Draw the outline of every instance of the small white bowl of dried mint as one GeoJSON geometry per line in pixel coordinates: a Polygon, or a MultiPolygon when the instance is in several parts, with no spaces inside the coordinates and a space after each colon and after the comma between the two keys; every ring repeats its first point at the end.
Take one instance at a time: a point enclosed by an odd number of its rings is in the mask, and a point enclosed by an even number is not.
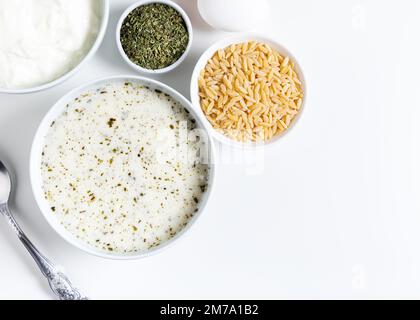
{"type": "Polygon", "coordinates": [[[135,3],[126,9],[118,21],[116,32],[116,41],[118,49],[122,57],[130,67],[139,72],[149,74],[161,74],[169,72],[178,67],[186,58],[191,48],[193,39],[193,29],[190,19],[184,10],[177,4],[172,1],[166,0],[143,0],[135,3]]]}

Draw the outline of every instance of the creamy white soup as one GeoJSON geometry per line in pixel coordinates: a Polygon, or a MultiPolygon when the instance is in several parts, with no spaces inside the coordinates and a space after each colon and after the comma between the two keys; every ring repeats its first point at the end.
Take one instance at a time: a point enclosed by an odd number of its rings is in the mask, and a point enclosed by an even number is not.
{"type": "Polygon", "coordinates": [[[167,94],[133,83],[114,83],[86,92],[67,105],[65,112],[52,123],[46,138],[42,154],[42,174],[45,197],[51,208],[51,212],[68,231],[83,242],[104,251],[124,254],[146,251],[159,246],[168,241],[184,229],[197,212],[208,185],[209,166],[206,160],[206,144],[196,127],[196,122],[189,112],[167,94]]]}

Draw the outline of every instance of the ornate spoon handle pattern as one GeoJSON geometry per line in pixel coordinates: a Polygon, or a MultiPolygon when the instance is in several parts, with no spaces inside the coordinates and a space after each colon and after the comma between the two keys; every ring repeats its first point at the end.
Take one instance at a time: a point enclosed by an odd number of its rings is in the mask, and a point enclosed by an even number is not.
{"type": "Polygon", "coordinates": [[[26,236],[10,212],[6,205],[2,205],[0,208],[0,212],[6,219],[30,254],[36,262],[43,275],[46,277],[52,290],[60,300],[87,300],[88,298],[82,295],[77,288],[75,288],[65,274],[62,272],[54,265],[42,254],[39,251],[26,236]]]}

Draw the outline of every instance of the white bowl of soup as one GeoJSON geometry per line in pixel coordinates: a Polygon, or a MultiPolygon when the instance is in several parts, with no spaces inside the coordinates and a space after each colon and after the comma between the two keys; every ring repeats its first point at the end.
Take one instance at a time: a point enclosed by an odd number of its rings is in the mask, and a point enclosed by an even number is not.
{"type": "Polygon", "coordinates": [[[118,259],[132,259],[144,257],[164,249],[181,237],[194,223],[203,211],[209,201],[216,171],[213,162],[213,144],[204,125],[188,101],[180,94],[162,83],[146,78],[130,76],[119,76],[98,80],[73,90],[58,101],[45,116],[35,136],[31,152],[30,167],[31,184],[39,208],[50,225],[67,241],[86,252],[105,258],[118,259]]]}

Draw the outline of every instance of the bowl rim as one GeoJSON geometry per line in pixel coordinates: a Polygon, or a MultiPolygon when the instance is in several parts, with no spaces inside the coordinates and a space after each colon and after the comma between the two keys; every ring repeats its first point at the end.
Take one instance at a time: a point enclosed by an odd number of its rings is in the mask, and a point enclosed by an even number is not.
{"type": "Polygon", "coordinates": [[[188,15],[182,7],[176,3],[170,0],[141,0],[136,2],[131,5],[123,12],[118,21],[116,28],[116,42],[118,50],[121,56],[126,63],[133,69],[138,72],[151,75],[156,74],[162,74],[167,73],[173,70],[179,66],[186,58],[191,50],[193,41],[194,33],[191,21],[188,15]],[[139,7],[155,3],[160,3],[168,5],[172,7],[180,13],[184,20],[189,34],[189,41],[187,47],[184,52],[178,60],[172,64],[164,68],[153,70],[144,68],[132,62],[129,58],[125,52],[123,48],[120,40],[121,30],[122,25],[127,16],[134,10],[139,7]]]}
{"type": "Polygon", "coordinates": [[[25,94],[43,91],[56,86],[64,82],[73,76],[95,55],[102,43],[108,26],[109,21],[110,9],[110,0],[101,0],[102,3],[101,8],[102,13],[101,22],[97,36],[95,41],[92,46],[88,52],[80,62],[71,70],[60,77],[50,82],[40,85],[34,87],[18,89],[12,89],[0,88],[0,93],[9,94],[25,94]]]}
{"type": "Polygon", "coordinates": [[[190,95],[192,104],[202,119],[213,138],[224,145],[235,148],[248,150],[265,149],[269,149],[273,147],[283,140],[282,138],[291,132],[302,117],[306,108],[306,103],[308,99],[308,93],[307,82],[301,65],[293,54],[283,45],[277,41],[269,37],[252,32],[245,33],[241,33],[218,41],[203,52],[196,64],[192,74],[190,86],[190,95]],[[279,51],[280,53],[288,56],[295,64],[296,71],[299,76],[304,94],[301,110],[292,122],[292,123],[286,131],[268,141],[260,143],[254,143],[250,142],[246,143],[240,142],[232,139],[215,130],[202,111],[198,93],[198,81],[201,70],[203,69],[209,60],[217,50],[225,48],[232,44],[236,44],[253,40],[263,42],[268,44],[279,51]]]}
{"type": "Polygon", "coordinates": [[[145,77],[129,75],[117,75],[109,77],[102,77],[84,84],[70,91],[64,95],[51,107],[42,120],[36,132],[32,143],[29,161],[29,169],[31,188],[38,207],[46,221],[54,231],[71,245],[89,254],[102,258],[113,260],[136,260],[152,256],[162,252],[176,243],[194,226],[205,210],[210,202],[214,189],[216,177],[215,150],[214,141],[188,99],[171,87],[159,81],[145,77]],[[129,254],[124,254],[108,253],[102,250],[96,248],[78,239],[63,227],[59,224],[58,220],[54,217],[47,201],[43,196],[42,185],[42,176],[40,168],[42,148],[45,142],[45,136],[49,129],[51,122],[60,115],[70,99],[78,95],[85,90],[92,88],[98,87],[102,84],[115,81],[134,81],[139,82],[163,91],[169,95],[188,109],[197,121],[200,127],[207,135],[209,155],[210,161],[209,166],[208,187],[201,202],[199,209],[194,215],[185,227],[172,238],[157,247],[147,251],[129,254]]]}

